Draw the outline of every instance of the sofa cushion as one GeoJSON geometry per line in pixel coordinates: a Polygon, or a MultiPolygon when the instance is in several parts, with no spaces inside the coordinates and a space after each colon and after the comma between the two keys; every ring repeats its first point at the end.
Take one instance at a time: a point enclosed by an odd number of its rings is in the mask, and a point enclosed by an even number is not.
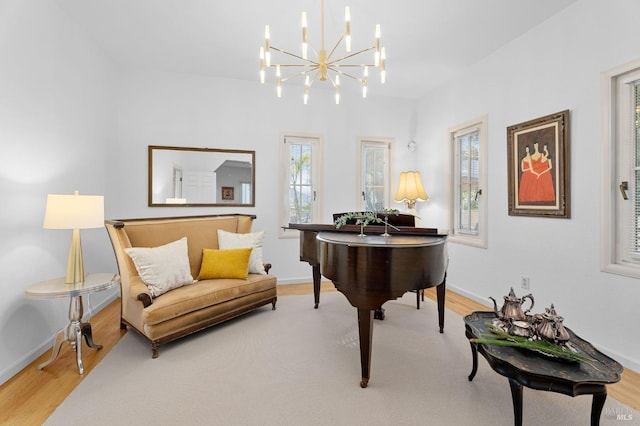
{"type": "Polygon", "coordinates": [[[137,247],[125,248],[125,252],[130,256],[140,277],[149,289],[152,297],[156,297],[172,289],[178,288],[184,285],[192,284],[194,280],[191,274],[187,246],[187,238],[184,237],[176,241],[157,247],[137,247]]]}
{"type": "Polygon", "coordinates": [[[203,249],[203,258],[198,280],[222,278],[233,278],[246,279],[248,276],[248,268],[250,255],[253,248],[241,248],[224,250],[212,249],[203,249]]]}
{"type": "Polygon", "coordinates": [[[246,280],[238,279],[221,279],[201,280],[192,285],[180,287],[154,299],[154,303],[143,309],[142,318],[144,325],[154,325],[216,305],[236,299],[240,299],[256,293],[272,290],[276,287],[276,277],[269,275],[250,274],[246,280]]]}
{"type": "Polygon", "coordinates": [[[220,249],[228,249],[252,247],[253,249],[249,261],[249,273],[262,274],[266,274],[263,261],[263,245],[264,231],[249,233],[236,233],[228,232],[218,228],[218,245],[220,249]]]}
{"type": "Polygon", "coordinates": [[[143,220],[127,222],[124,229],[132,247],[156,247],[179,239],[188,236],[188,250],[191,268],[191,273],[194,278],[198,275],[202,261],[202,248],[219,248],[217,238],[217,229],[223,229],[229,232],[250,232],[251,220],[249,219],[248,225],[240,227],[240,218],[236,216],[209,217],[182,218],[164,218],[143,220]]]}

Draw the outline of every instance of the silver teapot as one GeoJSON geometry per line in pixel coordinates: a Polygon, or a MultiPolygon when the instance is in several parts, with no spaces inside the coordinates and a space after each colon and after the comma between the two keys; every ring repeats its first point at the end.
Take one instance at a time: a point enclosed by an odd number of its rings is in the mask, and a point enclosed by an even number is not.
{"type": "Polygon", "coordinates": [[[557,314],[553,304],[551,304],[550,308],[545,308],[545,314],[536,314],[534,318],[534,325],[537,335],[542,339],[556,343],[563,343],[569,341],[570,335],[563,325],[564,317],[557,315],[557,314]]]}
{"type": "Polygon", "coordinates": [[[528,338],[533,337],[534,333],[535,333],[535,329],[531,323],[527,321],[517,320],[509,320],[507,324],[507,332],[512,335],[517,336],[528,338]]]}
{"type": "Polygon", "coordinates": [[[520,298],[516,297],[512,286],[509,293],[510,294],[504,297],[504,303],[500,310],[498,311],[496,300],[492,297],[488,297],[493,301],[494,307],[494,311],[499,320],[506,322],[515,321],[523,321],[527,319],[527,315],[534,306],[534,299],[531,293],[520,298]],[[528,298],[530,302],[528,309],[524,310],[522,306],[525,302],[528,298]]]}

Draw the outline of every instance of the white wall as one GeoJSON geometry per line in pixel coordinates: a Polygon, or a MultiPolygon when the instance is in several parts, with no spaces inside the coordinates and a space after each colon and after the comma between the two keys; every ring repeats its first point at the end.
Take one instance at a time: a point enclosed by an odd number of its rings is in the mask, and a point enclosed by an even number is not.
{"type": "Polygon", "coordinates": [[[518,296],[526,293],[519,286],[521,276],[529,275],[538,313],[553,303],[569,327],[636,371],[640,371],[640,342],[635,314],[640,296],[640,284],[638,280],[600,272],[599,257],[600,243],[601,125],[600,73],[606,70],[640,57],[636,20],[640,13],[640,3],[634,0],[607,1],[585,0],[576,3],[470,69],[465,75],[431,93],[420,102],[418,140],[429,140],[429,155],[424,157],[420,167],[438,187],[431,189],[432,204],[422,207],[425,215],[436,221],[439,227],[447,227],[446,199],[448,164],[442,160],[447,154],[447,128],[487,113],[489,121],[489,187],[482,192],[489,202],[489,246],[486,250],[450,243],[449,285],[482,302],[489,303],[488,295],[500,299],[513,285],[518,296]],[[570,109],[571,219],[508,217],[506,150],[506,127],[565,109],[570,109]]]}
{"type": "MultiPolygon", "coordinates": [[[[310,106],[301,105],[299,94],[286,93],[285,99],[275,99],[272,87],[238,81],[147,71],[118,69],[54,3],[31,0],[0,0],[0,195],[4,201],[0,211],[0,337],[0,384],[50,347],[52,334],[67,323],[67,300],[27,300],[23,289],[33,282],[64,275],[70,238],[66,231],[42,230],[46,193],[105,194],[105,215],[110,218],[241,212],[257,214],[255,229],[266,230],[265,253],[281,283],[310,281],[310,267],[298,261],[298,240],[278,238],[278,135],[284,131],[324,134],[325,153],[323,218],[328,223],[331,213],[356,208],[357,137],[390,137],[396,140],[394,179],[400,171],[417,168],[422,172],[430,201],[417,205],[424,226],[446,227],[447,128],[487,113],[489,117],[489,219],[489,248],[485,250],[450,244],[449,285],[483,302],[502,295],[527,274],[540,309],[554,302],[569,326],[638,372],[640,349],[632,314],[640,294],[639,282],[599,272],[600,105],[599,72],[640,56],[632,24],[640,9],[634,0],[608,2],[582,0],[469,70],[468,75],[431,93],[418,104],[418,114],[412,102],[371,96],[365,101],[343,95],[343,105],[333,105],[331,92],[314,91],[310,106]],[[256,150],[256,208],[147,208],[147,148],[149,144],[249,149],[256,150]],[[507,213],[506,156],[506,126],[565,109],[571,109],[572,216],[570,220],[508,217],[507,213]],[[406,142],[415,137],[419,145],[415,153],[406,151],[406,142]]],[[[105,230],[82,231],[87,271],[116,271],[116,264],[105,230]]],[[[90,299],[92,306],[99,307],[118,293],[114,290],[90,299]]]]}
{"type": "MultiPolygon", "coordinates": [[[[113,202],[107,205],[107,215],[112,218],[145,217],[244,212],[258,215],[253,230],[265,230],[265,260],[273,264],[272,273],[278,277],[279,283],[310,281],[311,269],[308,264],[299,262],[299,244],[297,239],[278,238],[279,162],[279,137],[281,132],[300,132],[324,135],[324,163],[323,178],[325,196],[322,202],[324,222],[329,223],[333,212],[356,210],[356,196],[358,152],[357,137],[362,136],[396,138],[400,151],[405,151],[410,129],[410,118],[413,104],[405,100],[370,97],[364,100],[357,96],[343,96],[341,105],[335,105],[332,92],[313,87],[309,105],[302,105],[300,90],[290,88],[282,99],[276,98],[273,86],[192,75],[130,70],[119,74],[117,136],[108,153],[120,172],[110,175],[108,193],[113,202]],[[163,145],[256,150],[256,208],[204,207],[200,208],[168,207],[147,207],[147,145],[163,145]]],[[[399,151],[397,173],[412,157],[399,151]]]]}
{"type": "MultiPolygon", "coordinates": [[[[68,323],[68,300],[27,300],[23,290],[33,282],[64,276],[72,231],[42,230],[47,193],[72,193],[76,189],[85,194],[105,194],[108,165],[105,158],[113,125],[112,82],[113,67],[53,2],[25,0],[0,0],[0,146],[0,199],[0,271],[0,384],[10,378],[50,345],[55,331],[68,323]]],[[[109,266],[113,254],[105,229],[91,229],[82,232],[86,272],[102,272],[109,266]]],[[[99,307],[109,295],[91,297],[92,307],[99,307]]]]}

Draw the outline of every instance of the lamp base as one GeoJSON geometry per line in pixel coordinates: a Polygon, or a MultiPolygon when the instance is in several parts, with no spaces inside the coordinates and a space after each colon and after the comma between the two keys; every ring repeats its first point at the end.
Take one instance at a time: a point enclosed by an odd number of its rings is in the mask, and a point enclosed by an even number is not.
{"type": "Polygon", "coordinates": [[[80,229],[73,229],[72,233],[72,237],[68,260],[65,281],[66,284],[75,284],[84,282],[85,278],[82,249],[80,234],[80,229]]]}

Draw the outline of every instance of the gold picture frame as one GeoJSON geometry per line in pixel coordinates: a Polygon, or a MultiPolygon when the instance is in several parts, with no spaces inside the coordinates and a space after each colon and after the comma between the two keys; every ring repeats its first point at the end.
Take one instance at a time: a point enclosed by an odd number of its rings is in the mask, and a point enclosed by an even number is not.
{"type": "Polygon", "coordinates": [[[552,114],[507,127],[508,189],[508,214],[512,216],[528,216],[562,218],[570,218],[569,169],[569,110],[552,114]]]}

